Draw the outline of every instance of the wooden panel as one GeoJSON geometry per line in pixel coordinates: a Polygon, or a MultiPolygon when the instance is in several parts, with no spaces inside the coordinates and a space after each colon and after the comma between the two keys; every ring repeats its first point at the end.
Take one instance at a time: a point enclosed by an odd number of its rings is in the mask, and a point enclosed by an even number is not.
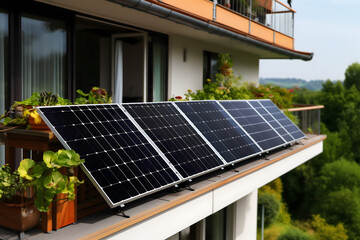
{"type": "Polygon", "coordinates": [[[290,49],[294,49],[294,43],[293,45],[294,39],[290,37],[285,35],[278,32],[275,32],[275,43],[283,47],[285,47],[290,49]]]}
{"type": "Polygon", "coordinates": [[[162,2],[170,5],[183,10],[197,15],[212,21],[213,15],[213,3],[207,0],[163,0],[162,2]]]}
{"type": "Polygon", "coordinates": [[[249,33],[249,19],[238,14],[232,12],[219,6],[218,5],[216,9],[217,13],[217,16],[216,21],[219,23],[223,24],[241,31],[247,33],[249,33]]]}
{"type": "Polygon", "coordinates": [[[250,34],[254,36],[265,40],[269,42],[273,42],[274,38],[274,31],[260,24],[256,23],[253,20],[251,23],[251,30],[250,34]]]}

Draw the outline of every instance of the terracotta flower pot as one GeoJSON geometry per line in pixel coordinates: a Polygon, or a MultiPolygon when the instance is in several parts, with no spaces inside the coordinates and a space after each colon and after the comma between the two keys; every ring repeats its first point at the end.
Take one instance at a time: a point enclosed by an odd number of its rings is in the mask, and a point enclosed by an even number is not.
{"type": "Polygon", "coordinates": [[[33,228],[39,223],[40,217],[40,213],[34,205],[34,199],[29,199],[24,197],[22,202],[21,196],[17,196],[13,202],[0,202],[0,226],[14,230],[19,232],[23,232],[33,228]]]}
{"type": "Polygon", "coordinates": [[[36,130],[49,130],[49,128],[43,120],[41,118],[41,122],[39,124],[35,123],[35,121],[33,117],[31,116],[29,116],[29,123],[31,127],[31,129],[36,130]]]}

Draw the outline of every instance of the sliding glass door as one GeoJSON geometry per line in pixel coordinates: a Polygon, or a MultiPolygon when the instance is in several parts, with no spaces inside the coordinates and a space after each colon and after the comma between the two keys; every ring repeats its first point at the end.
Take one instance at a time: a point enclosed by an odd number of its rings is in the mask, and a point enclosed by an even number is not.
{"type": "Polygon", "coordinates": [[[52,92],[58,94],[62,97],[66,97],[66,61],[67,39],[66,24],[65,22],[48,18],[37,17],[30,15],[23,15],[21,18],[21,50],[22,76],[21,80],[22,88],[21,98],[29,98],[34,91],[40,92],[45,91],[52,92]]]}
{"type": "MultiPolygon", "coordinates": [[[[0,114],[4,113],[5,109],[5,104],[6,100],[9,96],[9,92],[5,90],[8,89],[6,78],[7,69],[8,63],[8,50],[9,52],[8,45],[8,14],[5,13],[0,11],[0,114]]],[[[4,146],[0,144],[0,165],[3,165],[5,160],[4,146]]]]}

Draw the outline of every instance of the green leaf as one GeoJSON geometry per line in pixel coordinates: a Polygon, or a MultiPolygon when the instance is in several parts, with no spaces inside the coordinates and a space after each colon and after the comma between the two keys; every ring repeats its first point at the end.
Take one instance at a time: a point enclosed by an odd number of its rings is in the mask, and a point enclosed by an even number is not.
{"type": "Polygon", "coordinates": [[[43,161],[47,164],[45,165],[49,168],[58,168],[62,167],[60,166],[56,164],[55,165],[55,161],[56,161],[58,157],[57,154],[51,151],[46,151],[43,155],[43,161]]]}
{"type": "Polygon", "coordinates": [[[56,172],[53,172],[44,178],[44,187],[48,189],[52,189],[57,193],[59,193],[65,188],[67,180],[67,177],[63,175],[58,171],[54,171],[56,172]]]}
{"type": "MultiPolygon", "coordinates": [[[[34,175],[32,174],[30,170],[36,165],[35,161],[34,161],[30,159],[25,159],[21,161],[19,167],[18,166],[18,171],[20,175],[20,177],[25,178],[29,180],[33,180],[34,179],[34,175]]],[[[35,174],[38,175],[38,172],[35,174]]]]}
{"type": "Polygon", "coordinates": [[[58,159],[56,160],[56,164],[57,164],[64,167],[70,167],[77,166],[85,161],[84,159],[80,159],[80,155],[78,154],[73,150],[59,150],[58,153],[58,159]]]}

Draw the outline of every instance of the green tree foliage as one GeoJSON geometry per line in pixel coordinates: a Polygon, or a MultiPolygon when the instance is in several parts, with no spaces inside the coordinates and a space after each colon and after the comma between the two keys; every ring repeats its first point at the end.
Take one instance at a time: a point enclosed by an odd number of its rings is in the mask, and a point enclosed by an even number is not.
{"type": "Polygon", "coordinates": [[[321,119],[330,131],[338,131],[339,122],[341,119],[339,113],[345,104],[346,102],[346,96],[345,89],[343,85],[340,81],[334,83],[328,80],[323,84],[323,88],[321,91],[319,98],[319,102],[324,105],[326,110],[322,111],[321,119]]]}
{"type": "Polygon", "coordinates": [[[261,219],[262,205],[264,205],[265,214],[264,215],[264,223],[265,227],[269,226],[272,222],[273,223],[279,212],[280,208],[280,202],[273,194],[266,192],[264,192],[260,191],[258,197],[258,214],[259,212],[258,216],[258,226],[261,226],[261,219]]]}
{"type": "Polygon", "coordinates": [[[343,223],[347,230],[348,235],[350,239],[359,239],[360,233],[360,199],[358,191],[354,192],[347,188],[344,188],[339,190],[331,192],[323,196],[323,201],[314,204],[314,212],[319,214],[325,218],[330,224],[336,224],[343,223]]]}
{"type": "Polygon", "coordinates": [[[283,194],[283,198],[287,205],[290,213],[295,219],[300,219],[304,220],[308,218],[311,214],[311,207],[313,199],[315,186],[314,180],[316,175],[311,165],[307,164],[303,164],[298,167],[292,171],[282,176],[283,186],[284,191],[283,194]]]}
{"type": "Polygon", "coordinates": [[[293,228],[290,228],[279,236],[277,239],[278,240],[313,240],[313,238],[311,237],[306,233],[296,228],[292,227],[293,228]]]}
{"type": "Polygon", "coordinates": [[[249,85],[249,90],[253,95],[255,98],[266,99],[271,99],[279,108],[283,109],[292,107],[293,89],[287,90],[289,89],[279,87],[279,86],[269,84],[267,85],[261,85],[257,87],[254,85],[249,85]]]}
{"type": "Polygon", "coordinates": [[[357,62],[356,62],[352,64],[346,69],[345,75],[344,86],[348,89],[350,89],[354,84],[360,91],[360,64],[357,62]]]}
{"type": "Polygon", "coordinates": [[[319,173],[319,175],[315,182],[315,198],[312,207],[312,212],[323,216],[331,224],[336,225],[342,222],[348,231],[348,235],[350,239],[358,239],[355,237],[360,236],[360,166],[356,162],[344,160],[339,160],[334,162],[325,164],[319,173]]]}
{"type": "Polygon", "coordinates": [[[318,91],[312,91],[306,88],[295,88],[293,102],[297,104],[304,104],[311,105],[309,104],[317,105],[319,104],[319,100],[318,100],[320,92],[318,91]]]}
{"type": "Polygon", "coordinates": [[[334,162],[325,164],[320,171],[320,175],[316,181],[317,189],[316,193],[318,197],[322,199],[324,195],[330,192],[337,191],[343,189],[349,189],[353,191],[360,187],[360,165],[355,162],[344,160],[339,160],[334,162]]]}
{"type": "Polygon", "coordinates": [[[342,223],[340,223],[336,225],[331,225],[326,222],[326,220],[319,215],[313,215],[310,223],[310,227],[314,232],[314,236],[316,240],[347,240],[348,238],[346,231],[342,223]]]}

